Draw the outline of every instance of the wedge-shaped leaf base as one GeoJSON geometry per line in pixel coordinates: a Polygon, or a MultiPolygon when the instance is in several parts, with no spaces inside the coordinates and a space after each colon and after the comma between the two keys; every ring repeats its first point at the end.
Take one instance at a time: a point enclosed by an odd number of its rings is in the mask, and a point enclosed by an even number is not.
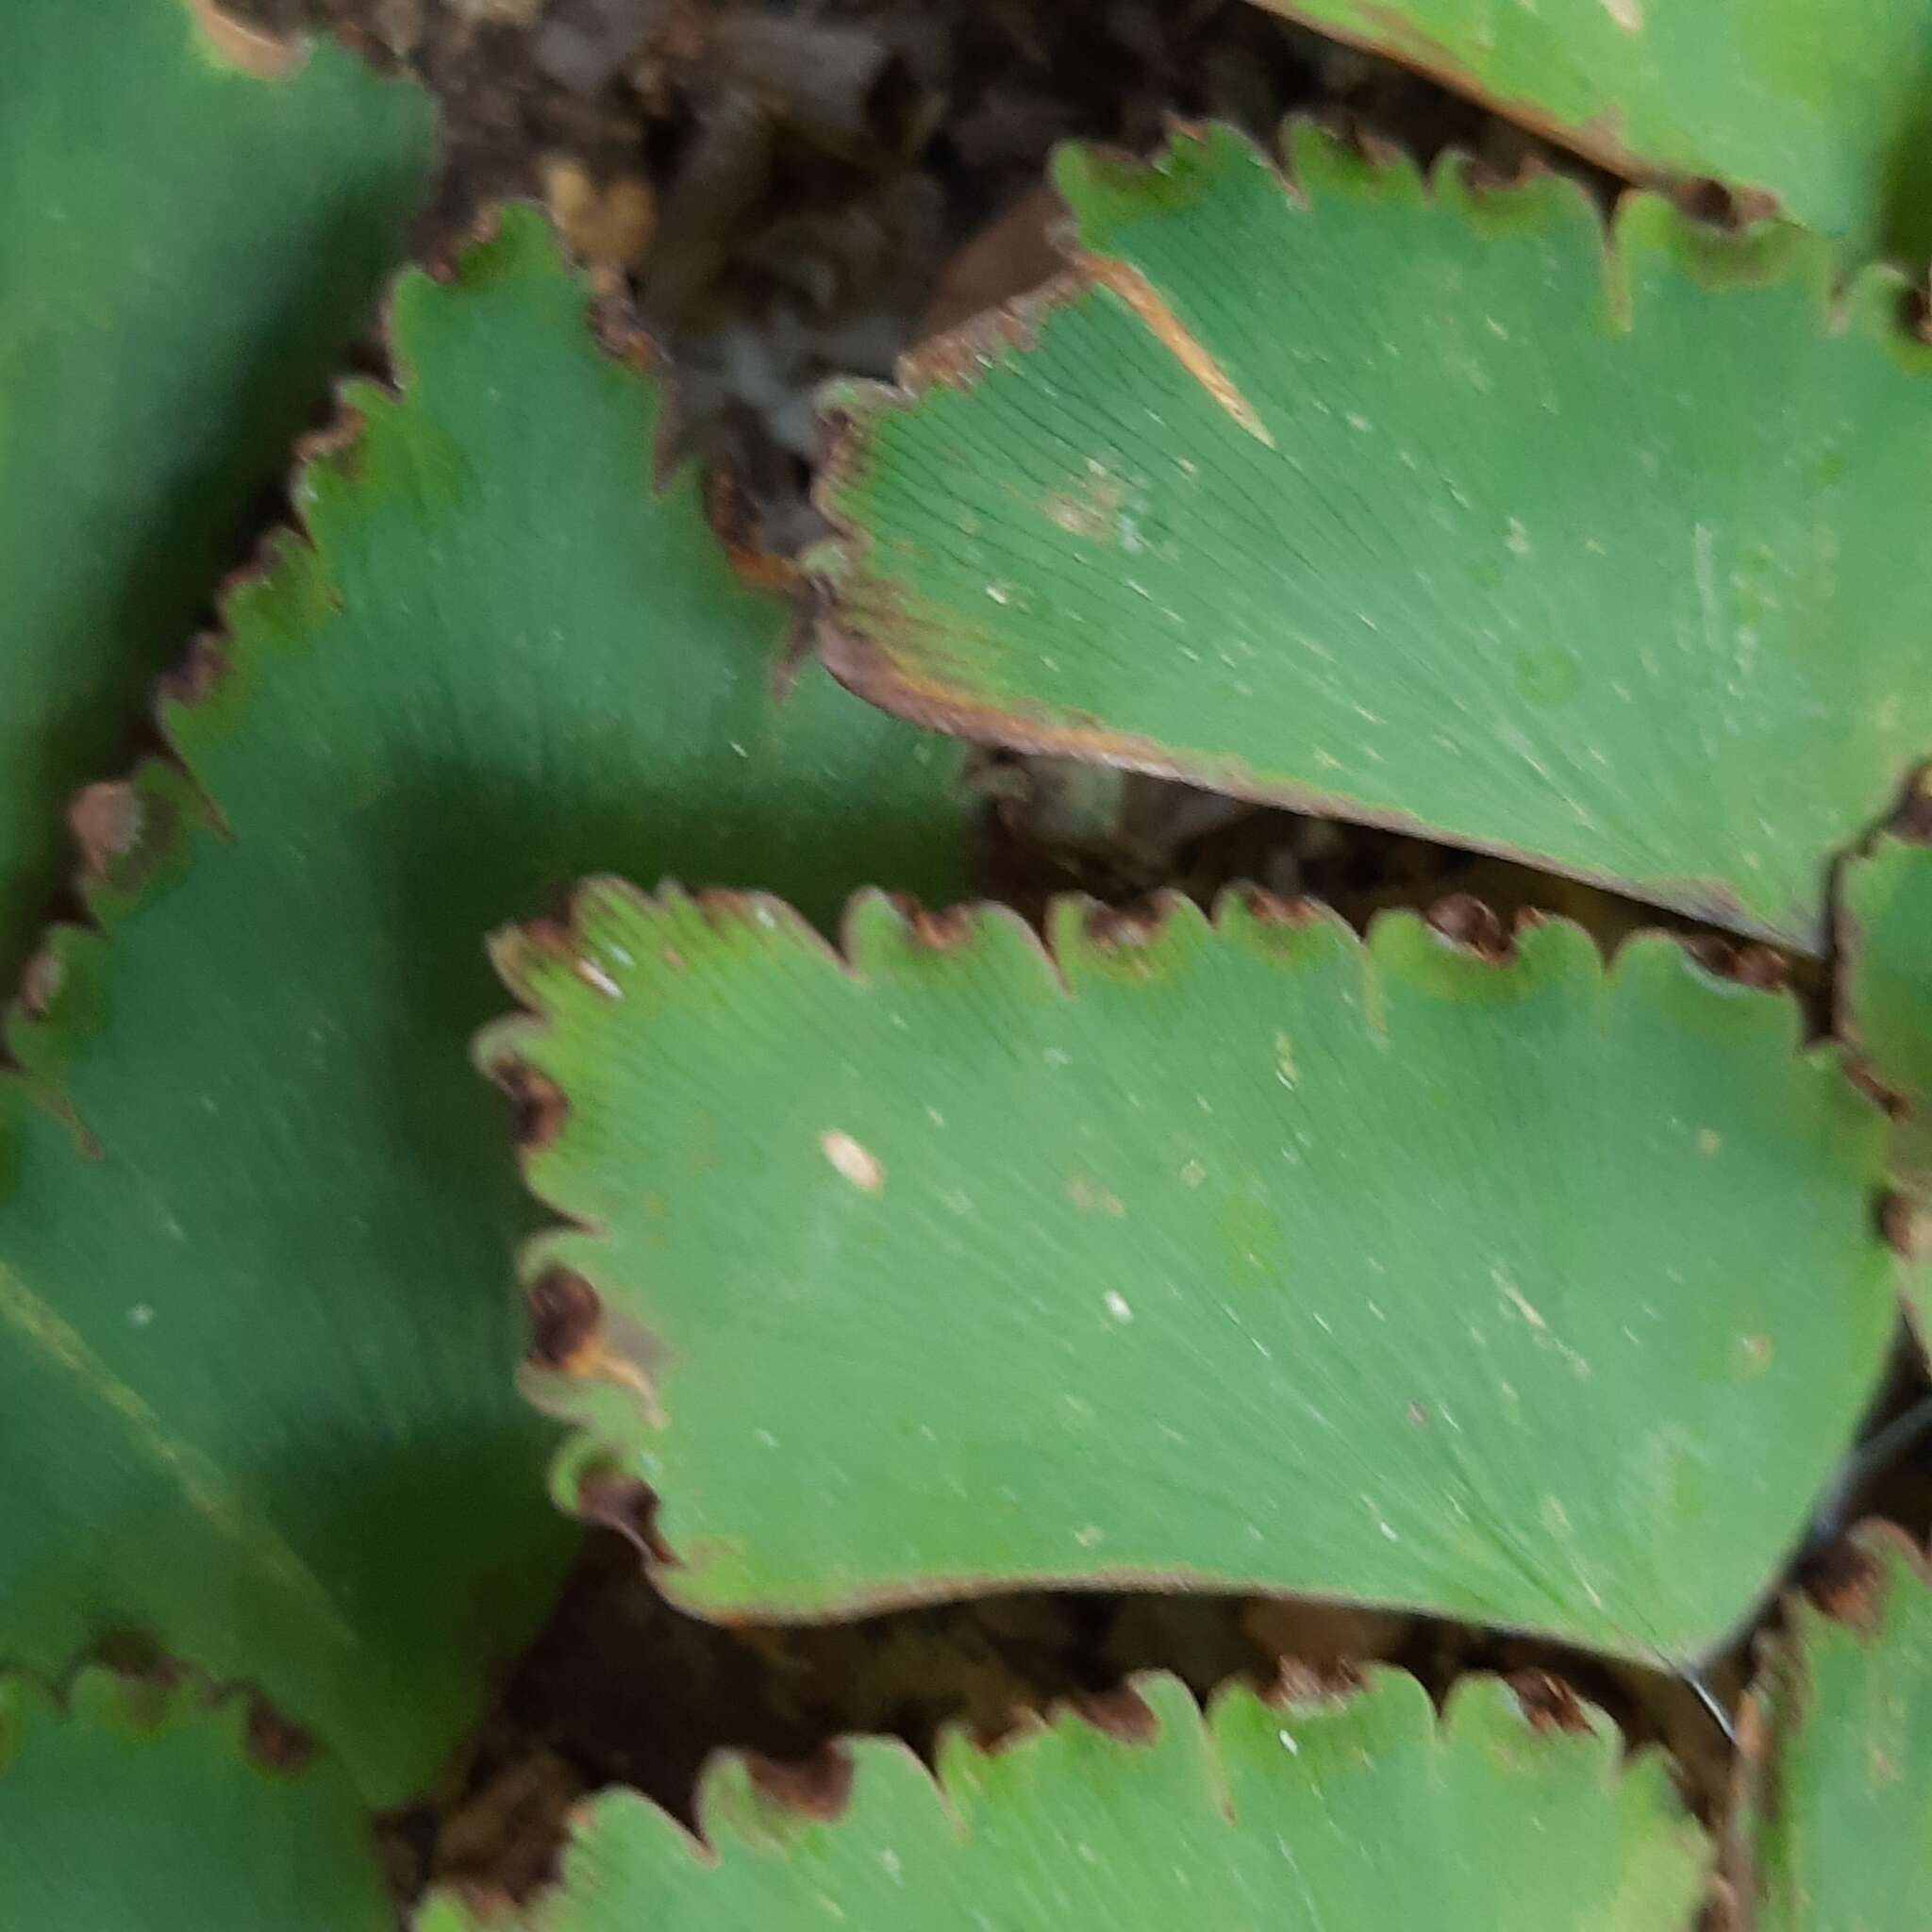
{"type": "Polygon", "coordinates": [[[88,1668],[72,1684],[67,1715],[30,1679],[0,1678],[0,1924],[35,1932],[390,1932],[396,1922],[370,1825],[341,1766],[324,1757],[279,1769],[272,1760],[278,1740],[251,1727],[248,1701],[239,1694],[216,1705],[190,1682],[165,1687],[88,1668]]]}
{"type": "Polygon", "coordinates": [[[1488,192],[1451,161],[1426,189],[1407,162],[1369,163],[1304,128],[1291,148],[1295,190],[1236,134],[1184,135],[1148,170],[1070,152],[1058,179],[1079,221],[1080,272],[1033,309],[923,351],[904,371],[912,396],[852,392],[824,504],[848,535],[816,559],[828,590],[823,645],[838,675],[889,708],[995,741],[1097,756],[1238,792],[1515,854],[1728,925],[1823,950],[1830,861],[1886,816],[1932,740],[1923,641],[1932,628],[1932,558],[1919,529],[1924,449],[1932,439],[1932,351],[1909,333],[1897,279],[1872,270],[1833,308],[1828,249],[1789,229],[1720,236],[1649,195],[1626,200],[1608,242],[1584,190],[1555,175],[1488,192]]]}
{"type": "Polygon", "coordinates": [[[1768,1669],[1753,1825],[1761,1932],[1895,1932],[1923,1924],[1932,1890],[1932,1579],[1922,1556],[1893,1530],[1868,1528],[1860,1538],[1872,1576],[1842,1604],[1842,1622],[1799,1603],[1768,1669]]]}
{"type": "Polygon", "coordinates": [[[581,1424],[558,1472],[565,1497],[615,1474],[659,1493],[664,1587],[699,1610],[816,1614],[1025,1582],[1269,1589],[1415,1607],[1653,1658],[1694,1657],[1736,1624],[1799,1533],[1873,1387],[1895,1316],[1890,1257],[1874,1229],[1884,1122],[1827,1055],[1803,1056],[1790,1002],[1706,975],[1668,939],[1633,940],[1608,972],[1579,927],[1533,925],[1503,965],[1450,942],[1411,914],[1384,917],[1366,944],[1324,912],[1228,900],[1214,927],[1184,902],[1144,925],[1058,905],[1051,958],[1010,914],[976,909],[909,924],[875,896],[847,916],[847,963],[769,900],[658,898],[597,884],[581,892],[573,929],[508,936],[498,960],[534,1013],[485,1037],[483,1062],[555,1103],[532,1122],[526,1171],[542,1198],[582,1224],[536,1243],[528,1269],[548,1338],[537,1395],[581,1424]]]}
{"type": "Polygon", "coordinates": [[[0,1387],[8,1497],[0,1543],[0,1652],[52,1674],[98,1637],[134,1626],[223,1677],[248,1679],[342,1752],[374,1803],[396,1803],[430,1776],[543,1612],[568,1554],[569,1532],[543,1494],[540,1425],[513,1391],[525,1324],[506,1255],[531,1217],[465,1050],[495,996],[479,936],[542,905],[587,864],[725,881],[781,874],[827,908],[865,877],[957,890],[963,806],[949,785],[959,753],[864,708],[808,665],[787,703],[775,699],[786,608],[738,582],[687,474],[656,497],[649,483],[659,392],[591,340],[583,294],[535,217],[518,212],[442,286],[411,275],[392,304],[403,394],[354,390],[360,428],[305,470],[297,486],[313,548],[290,538],[228,608],[229,635],[164,709],[183,771],[158,762],[83,804],[94,929],[56,933],[8,1041],[25,1073],[0,1085],[0,1387]]]}
{"type": "Polygon", "coordinates": [[[707,1777],[699,1810],[710,1859],[661,1813],[629,1793],[608,1793],[588,1808],[558,1887],[509,1921],[442,1900],[426,1912],[418,1932],[460,1932],[509,1923],[541,1932],[699,1932],[699,1928],[839,1924],[859,1932],[917,1925],[937,1932],[1148,1932],[1180,1925],[1269,1927],[1274,1932],[1417,1924],[1467,1932],[1689,1932],[1701,1887],[1704,1846],[1656,1757],[1622,1766],[1614,1732],[1590,1713],[1583,1731],[1532,1730],[1503,1684],[1480,1678],[1459,1686],[1441,1722],[1416,1681],[1389,1671],[1346,1701],[1266,1702],[1245,1688],[1223,1693],[1206,1720],[1174,1678],[1140,1679],[1137,1700],[1103,1728],[1073,1713],[990,1756],[952,1736],[941,1749],[938,1782],[897,1742],[861,1740],[818,1793],[761,1782],[739,1760],[723,1761],[707,1777]]]}

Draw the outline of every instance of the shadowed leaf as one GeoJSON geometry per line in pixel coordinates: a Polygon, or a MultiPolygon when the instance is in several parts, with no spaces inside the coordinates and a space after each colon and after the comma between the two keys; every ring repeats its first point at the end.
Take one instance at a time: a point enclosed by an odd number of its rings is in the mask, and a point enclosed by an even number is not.
{"type": "Polygon", "coordinates": [[[592,342],[581,293],[534,215],[516,213],[441,286],[412,275],[392,303],[402,395],[352,389],[359,428],[306,470],[297,487],[313,546],[290,537],[227,608],[229,637],[163,708],[182,770],[157,762],[84,802],[92,929],[56,932],[8,1041],[25,1072],[0,1088],[0,1397],[9,1500],[0,1547],[0,1651],[47,1671],[104,1632],[137,1625],[219,1675],[246,1677],[338,1746],[375,1802],[395,1802],[427,1778],[545,1609],[570,1542],[543,1492],[538,1424],[513,1396],[523,1317],[504,1256],[529,1212],[464,1048],[493,997],[479,936],[588,864],[723,880],[780,875],[824,905],[863,877],[957,890],[962,806],[949,786],[958,753],[851,700],[813,666],[783,705],[772,693],[787,608],[738,582],[687,474],[654,499],[648,480],[659,391],[592,342]]]}
{"type": "Polygon", "coordinates": [[[215,1704],[189,1684],[167,1688],[89,1668],[72,1685],[69,1716],[26,1678],[0,1678],[0,1923],[39,1932],[388,1932],[396,1923],[373,1836],[351,1784],[333,1760],[311,1756],[295,1768],[271,1768],[252,1729],[245,1697],[215,1704]]]}
{"type": "Polygon", "coordinates": [[[200,622],[255,497],[287,471],[290,443],[360,328],[429,176],[433,131],[426,95],[376,78],[330,43],[273,61],[274,43],[243,42],[199,0],[5,0],[0,28],[0,974],[11,980],[64,861],[59,815],[71,791],[117,764],[155,673],[178,657],[200,622]]]}
{"type": "Polygon", "coordinates": [[[1843,994],[1842,1027],[1874,1074],[1898,1097],[1903,1108],[1894,1140],[1894,1167],[1900,1177],[1921,1191],[1932,1191],[1932,846],[1886,833],[1876,841],[1871,853],[1846,866],[1841,940],[1848,963],[1843,994]]]}

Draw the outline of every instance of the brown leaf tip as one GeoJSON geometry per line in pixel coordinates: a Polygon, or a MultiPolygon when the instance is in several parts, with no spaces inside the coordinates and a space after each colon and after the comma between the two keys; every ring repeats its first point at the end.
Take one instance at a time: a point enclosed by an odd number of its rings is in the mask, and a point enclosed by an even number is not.
{"type": "Polygon", "coordinates": [[[1700,936],[1685,941],[1690,952],[1703,969],[1716,977],[1760,991],[1782,992],[1790,986],[1790,971],[1787,961],[1773,948],[1755,942],[1733,942],[1714,937],[1700,936]]]}
{"type": "Polygon", "coordinates": [[[1908,843],[1932,844],[1932,770],[1916,773],[1890,829],[1900,839],[1908,843]]]}
{"type": "Polygon", "coordinates": [[[1503,966],[1514,957],[1513,937],[1491,908],[1469,893],[1456,893],[1437,901],[1426,913],[1427,924],[1440,938],[1491,965],[1503,966]]]}
{"type": "Polygon", "coordinates": [[[1300,1657],[1285,1656],[1280,1658],[1265,1699],[1271,1708],[1282,1714],[1334,1707],[1360,1690],[1366,1681],[1358,1665],[1345,1658],[1319,1665],[1300,1657]]]}
{"type": "Polygon", "coordinates": [[[917,345],[902,358],[897,373],[901,388],[915,396],[932,389],[961,389],[1009,355],[1037,347],[1041,319],[1049,308],[1067,303],[1085,289],[1085,277],[1063,275],[1043,289],[984,312],[958,327],[917,345]]]}
{"type": "Polygon", "coordinates": [[[1877,1634],[1890,1582],[1885,1567],[1872,1548],[1860,1538],[1843,1541],[1816,1559],[1804,1589],[1811,1603],[1828,1618],[1866,1636],[1877,1634]]]}
{"type": "Polygon", "coordinates": [[[1092,903],[1084,908],[1081,924],[1085,937],[1095,949],[1107,955],[1143,950],[1157,942],[1168,924],[1176,902],[1173,894],[1152,901],[1123,908],[1092,903]]]}
{"type": "Polygon", "coordinates": [[[1540,1734],[1591,1735],[1593,1729],[1588,1711],[1574,1690],[1563,1680],[1546,1670],[1533,1669],[1513,1674],[1507,1681],[1532,1729],[1540,1734]]]}
{"type": "Polygon", "coordinates": [[[1884,1240],[1902,1258],[1917,1263],[1932,1258],[1932,1206],[1910,1194],[1894,1191],[1884,1197],[1879,1206],[1879,1229],[1884,1240]]]}
{"type": "Polygon", "coordinates": [[[59,951],[56,945],[49,943],[42,946],[29,958],[22,971],[18,997],[21,1010],[31,1019],[42,1021],[48,1017],[58,1001],[64,977],[64,969],[59,951]]]}
{"type": "Polygon", "coordinates": [[[583,1275],[563,1267],[551,1267],[527,1289],[531,1318],[530,1361],[537,1367],[568,1374],[600,1329],[603,1312],[602,1300],[583,1275]]]}
{"type": "Polygon", "coordinates": [[[186,0],[190,9],[207,41],[228,65],[253,78],[267,81],[284,79],[299,69],[306,58],[303,46],[287,42],[261,28],[237,19],[223,10],[213,0],[186,0]]]}
{"type": "Polygon", "coordinates": [[[708,524],[725,550],[737,577],[750,588],[791,597],[804,581],[797,562],[768,548],[760,517],[750,489],[735,467],[722,460],[708,465],[702,474],[702,492],[708,524]]]}
{"type": "Polygon", "coordinates": [[[974,910],[969,906],[959,905],[934,911],[909,900],[900,898],[894,902],[908,922],[914,941],[928,950],[941,953],[961,950],[970,944],[975,929],[974,910]]]}
{"type": "Polygon", "coordinates": [[[76,795],[67,814],[70,829],[79,849],[83,876],[91,883],[111,882],[119,866],[137,849],[142,827],[142,804],[131,784],[122,779],[91,785],[76,795]]]}
{"type": "Polygon", "coordinates": [[[753,1754],[745,1757],[746,1773],[755,1790],[767,1802],[823,1823],[833,1823],[843,1813],[850,1800],[854,1780],[854,1764],[848,1753],[831,1743],[806,1760],[782,1762],[753,1754]]]}
{"type": "Polygon", "coordinates": [[[491,1067],[491,1077],[509,1100],[513,1117],[512,1134],[517,1150],[525,1155],[541,1154],[555,1145],[568,1121],[571,1108],[565,1092],[554,1079],[523,1060],[508,1057],[491,1067]]]}
{"type": "Polygon", "coordinates": [[[307,1732],[286,1720],[258,1697],[249,1702],[245,1729],[245,1749],[251,1763],[275,1774],[291,1775],[300,1772],[315,1754],[314,1740],[307,1732]]]}
{"type": "Polygon", "coordinates": [[[1257,885],[1243,883],[1228,888],[1228,898],[1240,906],[1250,920],[1264,925],[1296,928],[1323,924],[1332,916],[1322,904],[1306,896],[1285,898],[1257,885]]]}
{"type": "Polygon", "coordinates": [[[576,1490],[576,1510],[585,1521],[618,1533],[630,1542],[647,1560],[660,1567],[676,1567],[677,1559],[657,1525],[661,1502],[656,1491],[641,1479],[611,1469],[591,1472],[581,1479],[576,1490]]]}
{"type": "MultiPolygon", "coordinates": [[[[229,671],[232,658],[227,635],[218,632],[202,633],[192,641],[183,663],[162,674],[158,687],[163,706],[178,706],[184,709],[193,709],[210,701],[229,671]]],[[[230,583],[235,586],[246,580],[245,574],[239,574],[230,583]]]]}
{"type": "Polygon", "coordinates": [[[1126,1744],[1150,1745],[1158,1740],[1160,1724],[1154,1711],[1130,1683],[1101,1691],[1077,1694],[1069,1700],[1071,1708],[1089,1725],[1110,1739],[1126,1744]]]}

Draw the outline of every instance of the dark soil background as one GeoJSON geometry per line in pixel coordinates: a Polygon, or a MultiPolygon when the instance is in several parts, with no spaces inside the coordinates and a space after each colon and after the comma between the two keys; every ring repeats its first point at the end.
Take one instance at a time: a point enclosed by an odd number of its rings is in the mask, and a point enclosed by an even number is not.
{"type": "MultiPolygon", "coordinates": [[[[1058,207],[1041,183],[1048,152],[1069,137],[1148,151],[1173,118],[1230,120],[1264,140],[1293,111],[1425,158],[1454,144],[1506,176],[1527,165],[1565,166],[1609,196],[1614,183],[1403,70],[1324,41],[1237,0],[228,0],[230,9],[282,31],[323,28],[427,84],[442,108],[445,173],[415,240],[423,258],[445,257],[493,202],[539,200],[606,291],[625,295],[669,359],[681,446],[729,482],[735,541],[771,556],[774,575],[819,528],[808,489],[821,441],[812,397],[828,375],[887,376],[910,344],[1049,277],[1058,207]]],[[[1427,1618],[1258,1599],[1076,1593],[1017,1595],[808,1628],[718,1627],[680,1616],[651,1589],[632,1545],[595,1529],[564,1602],[438,1804],[390,1822],[399,1891],[442,1875],[525,1893],[551,1869],[570,1803],[601,1784],[627,1782],[687,1819],[700,1764],[722,1746],[803,1760],[842,1732],[893,1731],[925,1753],[950,1722],[991,1740],[1056,1698],[1102,1691],[1141,1667],[1174,1669],[1200,1693],[1229,1677],[1341,1681],[1369,1659],[1399,1661],[1439,1692],[1470,1668],[1510,1672],[1551,1723],[1569,1722],[1573,1690],[1609,1709],[1634,1743],[1668,1742],[1690,1801],[1707,1816],[1721,1797],[1734,1754],[1725,1728],[1748,1671],[1749,1631],[1693,1684],[1427,1618]]],[[[1536,907],[1579,918],[1609,947],[1638,924],[1683,924],[1593,890],[1491,859],[1057,760],[982,756],[974,776],[987,805],[981,890],[1029,909],[1068,888],[1121,902],[1168,884],[1205,899],[1235,877],[1324,898],[1359,924],[1380,907],[1474,894],[1503,916],[1536,907]]],[[[1874,1498],[1923,1536],[1932,1517],[1932,1484],[1905,1441],[1859,1478],[1840,1518],[1874,1498]]],[[[1757,976],[1790,974],[1822,1028],[1830,1009],[1822,973],[1704,934],[1711,958],[1757,976]]],[[[1907,1410],[1927,1388],[1905,1349],[1874,1426],[1907,1410]]],[[[1804,1562],[1821,1583],[1833,1575],[1828,1534],[1804,1562]]],[[[1465,898],[1441,915],[1474,931],[1465,898]]]]}

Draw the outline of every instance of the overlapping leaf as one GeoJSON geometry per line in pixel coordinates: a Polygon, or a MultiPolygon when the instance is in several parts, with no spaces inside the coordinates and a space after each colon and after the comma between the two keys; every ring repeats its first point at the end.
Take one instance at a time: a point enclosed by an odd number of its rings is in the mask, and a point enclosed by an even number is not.
{"type": "Polygon", "coordinates": [[[1474,1679],[1457,1689],[1441,1724],[1418,1683],[1391,1672],[1347,1701],[1271,1705],[1243,1688],[1223,1693],[1205,1724],[1186,1690],[1170,1677],[1141,1680],[1141,1709],[1130,1730],[1098,1728],[1072,1714],[989,1757],[954,1736],[941,1752],[938,1785],[903,1745],[871,1739],[850,1747],[850,1788],[838,1816],[798,1808],[733,1760],[711,1772],[699,1803],[709,1859],[666,1816],[629,1793],[606,1794],[587,1811],[558,1887],[513,1918],[443,1900],[425,1914],[420,1932],[461,1932],[510,1923],[536,1932],[697,1932],[697,1928],[841,1923],[858,1932],[916,1924],[932,1932],[1139,1932],[1179,1925],[1267,1926],[1284,1932],[1424,1923],[1450,1932],[1689,1932],[1700,1891],[1703,1846],[1655,1757],[1622,1767],[1613,1732],[1597,1720],[1583,1733],[1530,1729],[1501,1683],[1474,1679]]]}
{"type": "Polygon", "coordinates": [[[214,591],[251,502],[287,471],[289,445],[362,324],[428,177],[432,135],[427,97],[373,76],[333,45],[287,54],[223,25],[207,0],[8,0],[0,19],[0,974],[12,978],[62,862],[61,811],[73,789],[115,768],[155,673],[178,658],[214,591]]]}
{"type": "Polygon", "coordinates": [[[158,763],[84,804],[94,929],[57,934],[9,1042],[27,1073],[0,1090],[0,1652],[49,1671],[101,1634],[138,1625],[220,1675],[246,1677],[341,1748],[374,1800],[400,1799],[431,1772],[545,1607],[568,1550],[542,1488],[539,1426],[512,1392],[524,1319],[504,1257],[526,1215],[492,1108],[480,1105],[464,1045],[492,998],[478,936],[587,864],[728,880],[776,875],[823,905],[860,877],[957,889],[961,805],[948,783],[957,753],[866,709],[811,667],[783,705],[773,696],[786,609],[738,583],[687,475],[656,498],[649,483],[658,391],[592,342],[581,295],[535,217],[517,213],[441,287],[412,275],[392,304],[403,395],[353,390],[359,428],[299,479],[312,548],[290,539],[227,609],[230,637],[164,708],[182,772],[158,763]]]}
{"type": "Polygon", "coordinates": [[[510,935],[499,961],[534,1013],[485,1037],[481,1058],[519,1089],[561,1098],[534,1122],[526,1167],[541,1196],[584,1225],[538,1243],[528,1263],[558,1365],[536,1392],[579,1424],[559,1484],[617,1473],[659,1493],[664,1587],[701,1610],[808,1613],[1026,1582],[1255,1587],[1416,1607],[1647,1657],[1689,1657],[1726,1633],[1767,1584],[1857,1424],[1894,1320],[1889,1260],[1873,1226],[1884,1124],[1826,1056],[1802,1056],[1790,1002],[1707,976],[1666,939],[1633,940],[1607,973],[1580,928],[1534,926],[1504,965],[1456,947],[1409,914],[1385,918],[1364,946],[1330,917],[1227,903],[1216,928],[1180,903],[1153,929],[1090,930],[1079,904],[1058,908],[1052,962],[1011,916],[987,910],[908,926],[877,898],[847,916],[848,966],[772,901],[647,899],[612,884],[584,889],[572,932],[510,935]]]}
{"type": "Polygon", "coordinates": [[[1922,1557],[1895,1533],[1866,1531],[1862,1545],[1874,1573],[1836,1621],[1805,1603],[1793,1607],[1791,1630],[1779,1642],[1768,1674],[1767,1733],[1760,1740],[1754,1810],[1754,1836],[1761,1932],[1898,1932],[1921,1923],[1932,1885],[1932,1582],[1922,1557]]]}
{"type": "Polygon", "coordinates": [[[1415,67],[1627,175],[1713,176],[1774,198],[1796,220],[1868,250],[1881,243],[1921,258],[1932,244],[1932,8],[1923,0],[1707,0],[1690,7],[1658,0],[1259,0],[1274,10],[1415,67]]]}
{"type": "Polygon", "coordinates": [[[135,1682],[92,1668],[75,1679],[66,1715],[30,1680],[0,1678],[0,1924],[44,1932],[387,1932],[396,1923],[371,1830],[349,1779],[326,1757],[278,1770],[264,1761],[264,1738],[253,1735],[245,1698],[212,1705],[195,1686],[135,1682]]]}
{"type": "Polygon", "coordinates": [[[1823,948],[1830,862],[1884,817],[1932,742],[1932,683],[1923,675],[1932,584],[1920,527],[1924,451],[1932,436],[1932,353],[1903,325],[1900,284],[1874,269],[1834,309],[1825,246],[1784,228],[1719,236],[1647,195],[1624,203],[1608,245],[1584,192],[1556,176],[1484,192],[1452,163],[1426,189],[1405,161],[1370,165],[1305,129],[1292,144],[1297,193],[1234,134],[1183,135],[1149,171],[1070,154],[1059,177],[1080,221],[1083,273],[1028,316],[931,349],[908,369],[913,398],[857,400],[826,500],[850,535],[820,559],[830,593],[824,645],[838,674],[889,708],[997,741],[1085,753],[1229,790],[1508,852],[1743,929],[1823,948]]]}
{"type": "Polygon", "coordinates": [[[1901,1179],[1922,1193],[1932,1191],[1932,845],[1889,833],[1845,870],[1841,939],[1846,957],[1841,1024],[1870,1070],[1899,1099],[1900,1114],[1894,1140],[1894,1163],[1901,1179]]]}

